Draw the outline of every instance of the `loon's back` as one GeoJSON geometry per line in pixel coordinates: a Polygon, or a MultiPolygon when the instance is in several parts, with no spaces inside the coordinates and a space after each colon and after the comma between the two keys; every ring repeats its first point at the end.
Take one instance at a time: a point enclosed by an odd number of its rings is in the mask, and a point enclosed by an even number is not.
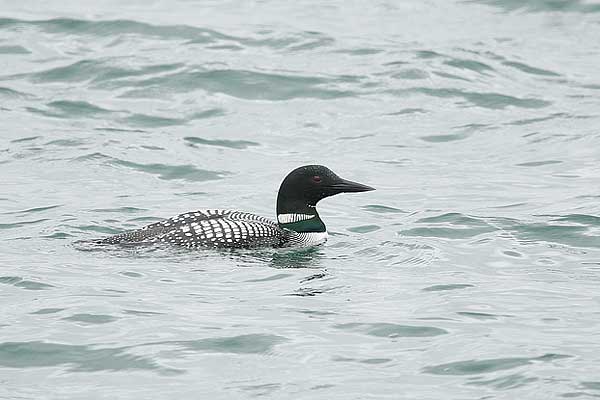
{"type": "Polygon", "coordinates": [[[292,244],[295,232],[279,227],[278,224],[268,219],[251,213],[229,210],[207,209],[181,214],[172,218],[149,225],[140,229],[112,236],[96,241],[97,244],[132,244],[155,243],[166,243],[189,247],[218,247],[243,248],[263,246],[279,247],[292,244]]]}

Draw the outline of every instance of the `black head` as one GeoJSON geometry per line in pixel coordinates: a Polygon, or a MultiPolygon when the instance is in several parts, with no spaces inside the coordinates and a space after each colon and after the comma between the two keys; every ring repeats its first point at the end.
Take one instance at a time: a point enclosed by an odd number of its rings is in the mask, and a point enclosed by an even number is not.
{"type": "Polygon", "coordinates": [[[308,165],[297,168],[288,174],[281,184],[278,196],[277,209],[277,214],[299,212],[315,206],[321,199],[341,193],[370,191],[375,189],[368,186],[341,178],[325,166],[317,165],[308,165]]]}

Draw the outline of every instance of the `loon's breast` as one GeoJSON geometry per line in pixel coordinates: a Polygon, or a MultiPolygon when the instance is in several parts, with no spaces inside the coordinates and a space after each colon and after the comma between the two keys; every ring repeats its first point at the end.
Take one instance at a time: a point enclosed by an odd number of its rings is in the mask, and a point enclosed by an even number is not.
{"type": "Polygon", "coordinates": [[[284,245],[287,246],[313,246],[325,243],[328,238],[328,231],[320,232],[298,232],[292,231],[285,229],[289,234],[284,245]]]}
{"type": "Polygon", "coordinates": [[[181,214],[172,218],[152,224],[138,230],[127,232],[106,238],[96,242],[102,244],[166,243],[189,247],[225,247],[238,248],[262,246],[280,246],[284,245],[289,234],[276,223],[266,218],[254,214],[230,210],[207,209],[181,214]]]}

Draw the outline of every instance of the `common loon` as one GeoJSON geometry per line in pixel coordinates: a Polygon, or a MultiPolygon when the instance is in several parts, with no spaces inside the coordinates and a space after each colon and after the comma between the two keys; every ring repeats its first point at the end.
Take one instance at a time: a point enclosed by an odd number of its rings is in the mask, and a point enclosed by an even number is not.
{"type": "Polygon", "coordinates": [[[166,220],[151,224],[140,229],[93,241],[97,244],[136,244],[165,243],[187,247],[247,248],[265,246],[278,247],[318,245],[325,242],[328,235],[324,224],[316,210],[316,205],[321,199],[345,192],[361,192],[375,190],[371,187],[341,178],[325,166],[317,165],[308,165],[297,168],[287,175],[280,187],[277,199],[277,223],[266,218],[254,214],[230,210],[208,209],[185,213],[166,220]]]}

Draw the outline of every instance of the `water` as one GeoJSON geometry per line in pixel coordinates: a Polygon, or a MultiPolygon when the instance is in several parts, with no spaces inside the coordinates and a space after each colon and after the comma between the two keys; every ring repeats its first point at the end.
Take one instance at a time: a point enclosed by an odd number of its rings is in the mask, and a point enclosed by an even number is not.
{"type": "Polygon", "coordinates": [[[600,4],[580,0],[347,2],[218,2],[164,1],[36,2],[0,2],[0,271],[0,399],[274,398],[317,399],[445,399],[599,397],[600,166],[600,4]],[[226,252],[165,249],[81,251],[72,243],[142,226],[161,218],[204,207],[235,208],[273,217],[278,184],[289,170],[305,163],[323,163],[344,177],[377,187],[378,191],[333,197],[320,203],[320,212],[332,235],[326,246],[298,251],[269,250],[226,252]]]}

